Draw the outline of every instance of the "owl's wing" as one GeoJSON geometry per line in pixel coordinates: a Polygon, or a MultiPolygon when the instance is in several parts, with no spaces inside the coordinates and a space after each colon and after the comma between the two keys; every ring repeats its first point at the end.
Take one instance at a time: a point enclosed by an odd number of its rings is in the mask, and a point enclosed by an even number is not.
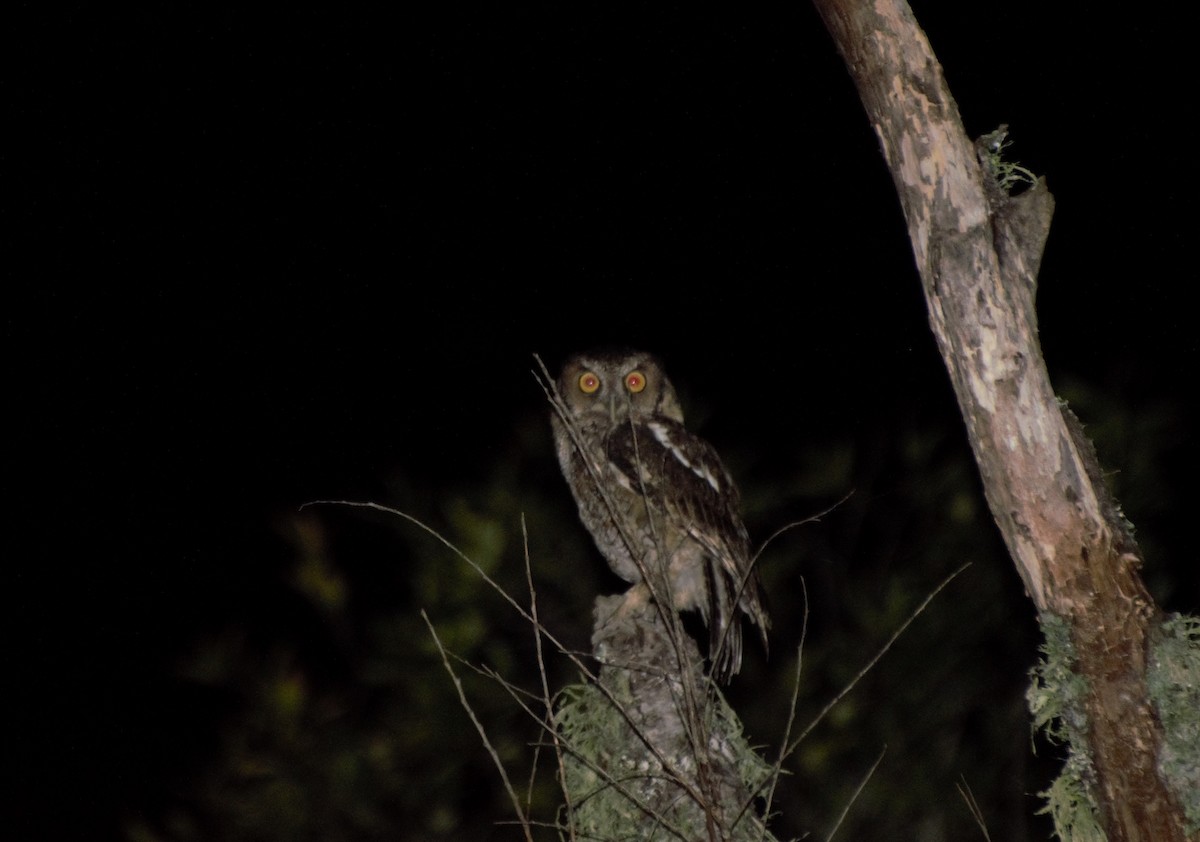
{"type": "Polygon", "coordinates": [[[740,605],[765,632],[765,614],[759,607],[757,573],[750,569],[749,537],[739,514],[740,497],[737,487],[712,446],[677,422],[663,418],[635,424],[623,424],[611,433],[608,440],[608,455],[611,465],[620,473],[620,481],[636,493],[641,494],[677,528],[687,533],[721,566],[729,581],[721,584],[730,587],[729,600],[745,584],[740,605]]]}
{"type": "Polygon", "coordinates": [[[641,494],[674,525],[689,534],[713,555],[730,565],[731,576],[744,576],[750,541],[738,511],[740,500],[737,488],[712,446],[677,422],[663,419],[617,427],[608,438],[607,445],[609,463],[619,471],[619,480],[634,493],[641,494]]]}
{"type": "Polygon", "coordinates": [[[714,676],[722,683],[739,670],[742,650],[739,608],[758,626],[766,647],[769,619],[763,607],[757,572],[751,566],[748,535],[739,513],[740,494],[713,447],[673,420],[661,418],[640,423],[624,424],[610,434],[607,441],[608,459],[620,483],[646,500],[650,509],[671,527],[688,536],[703,551],[699,560],[702,570],[692,572],[703,577],[704,589],[697,605],[708,627],[714,676]]]}
{"type": "Polygon", "coordinates": [[[714,554],[734,558],[745,556],[748,538],[738,512],[740,497],[737,489],[712,446],[686,429],[683,425],[668,419],[657,419],[645,423],[622,424],[610,434],[607,445],[610,462],[621,474],[621,479],[634,493],[643,494],[678,527],[688,532],[714,554]]]}

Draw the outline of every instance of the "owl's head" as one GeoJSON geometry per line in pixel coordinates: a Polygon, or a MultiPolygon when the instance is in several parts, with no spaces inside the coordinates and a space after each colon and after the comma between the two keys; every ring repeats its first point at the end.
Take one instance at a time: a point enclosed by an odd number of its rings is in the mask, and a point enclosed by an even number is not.
{"type": "Polygon", "coordinates": [[[569,358],[563,366],[557,385],[559,392],[573,416],[578,420],[598,420],[605,418],[612,424],[625,422],[631,417],[636,419],[663,416],[682,423],[682,412],[674,388],[666,377],[657,358],[648,353],[629,350],[608,350],[577,354],[569,358]]]}

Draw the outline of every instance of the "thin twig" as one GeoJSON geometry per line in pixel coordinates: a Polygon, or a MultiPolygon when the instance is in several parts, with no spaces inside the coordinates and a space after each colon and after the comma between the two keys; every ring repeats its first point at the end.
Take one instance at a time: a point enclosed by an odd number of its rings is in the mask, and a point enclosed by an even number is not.
{"type": "Polygon", "coordinates": [[[468,565],[495,591],[519,613],[521,617],[535,626],[542,635],[553,644],[558,651],[568,656],[587,678],[595,680],[596,676],[579,657],[572,654],[550,631],[540,624],[498,583],[494,580],[474,561],[461,550],[437,531],[414,516],[395,508],[368,501],[332,500],[316,500],[303,504],[300,509],[318,505],[334,505],[372,509],[399,517],[411,523],[435,539],[468,565]]]}
{"type": "Polygon", "coordinates": [[[990,842],[990,836],[982,811],[969,786],[966,781],[965,776],[960,776],[963,782],[956,784],[959,794],[963,799],[974,820],[980,828],[984,838],[988,842],[990,842]]]}
{"type": "MultiPolygon", "coordinates": [[[[697,783],[701,789],[692,798],[704,814],[710,839],[716,842],[717,835],[716,822],[712,806],[717,801],[708,772],[710,767],[708,751],[709,737],[705,720],[702,716],[692,677],[701,675],[701,671],[691,658],[689,648],[682,643],[685,633],[680,616],[676,610],[671,578],[669,574],[670,561],[661,529],[655,518],[655,506],[651,505],[641,461],[637,430],[630,415],[629,422],[640,491],[646,508],[648,527],[657,549],[658,571],[662,572],[661,582],[657,575],[652,578],[632,545],[628,544],[631,556],[637,561],[675,655],[680,677],[678,684],[669,680],[666,685],[673,698],[696,765],[697,783]],[[655,585],[663,587],[665,599],[655,593],[655,585]]],[[[720,652],[719,648],[709,655],[715,665],[720,652]]],[[[684,785],[685,792],[692,794],[692,787],[684,785]]]]}
{"type": "MultiPolygon", "coordinates": [[[[783,763],[787,756],[787,745],[796,717],[801,680],[804,644],[806,640],[809,611],[806,581],[801,577],[800,581],[802,593],[803,607],[801,636],[797,651],[796,672],[785,731],[780,743],[778,757],[773,766],[772,773],[769,777],[769,785],[766,795],[763,813],[764,821],[761,841],[766,839],[766,821],[769,817],[774,794],[781,772],[783,763]]],[[[743,812],[748,809],[756,794],[752,793],[742,809],[743,812]]]]}
{"type": "Polygon", "coordinates": [[[426,612],[422,609],[420,613],[441,655],[444,666],[454,684],[461,703],[478,732],[498,771],[511,800],[515,811],[521,824],[526,840],[533,842],[532,832],[528,821],[522,809],[519,797],[513,788],[498,754],[488,738],[485,730],[475,714],[467,699],[461,682],[450,663],[445,650],[426,612]]]}
{"type": "Polygon", "coordinates": [[[872,776],[885,755],[887,748],[885,745],[877,758],[861,781],[842,811],[830,832],[826,838],[826,842],[830,842],[847,815],[850,809],[872,776]]]}
{"type": "Polygon", "coordinates": [[[817,523],[847,502],[855,492],[852,490],[830,506],[814,515],[784,525],[771,534],[760,546],[753,556],[753,563],[757,563],[759,557],[771,543],[783,534],[795,528],[812,523],[817,523]]]}
{"type": "Polygon", "coordinates": [[[928,595],[906,619],[881,648],[841,691],[823,708],[788,748],[787,755],[791,754],[803,740],[816,726],[857,684],[878,662],[908,627],[925,609],[936,596],[954,579],[972,564],[968,561],[948,576],[928,595]]]}
{"type": "MultiPolygon", "coordinates": [[[[575,834],[571,794],[566,784],[566,774],[558,730],[553,725],[553,701],[549,690],[542,645],[542,637],[539,627],[536,590],[533,581],[529,551],[528,536],[524,514],[522,513],[520,522],[522,535],[524,563],[530,602],[530,613],[534,621],[535,643],[536,656],[542,688],[546,722],[553,742],[567,815],[567,828],[570,840],[575,840],[575,834]]],[[[533,772],[531,772],[530,785],[530,800],[532,794],[533,772]]]]}

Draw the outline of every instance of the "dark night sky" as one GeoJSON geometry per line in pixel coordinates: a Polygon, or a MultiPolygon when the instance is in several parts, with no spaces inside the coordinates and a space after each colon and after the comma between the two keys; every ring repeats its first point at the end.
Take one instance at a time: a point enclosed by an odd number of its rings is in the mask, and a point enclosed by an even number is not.
{"type": "MultiPolygon", "coordinates": [[[[7,89],[17,152],[5,156],[4,223],[11,276],[4,317],[13,453],[6,500],[22,543],[5,564],[12,620],[7,654],[26,713],[11,727],[36,816],[46,775],[83,797],[61,812],[73,821],[104,820],[142,781],[121,759],[146,757],[141,730],[164,692],[154,678],[195,624],[224,609],[212,601],[262,543],[271,517],[308,499],[383,494],[380,476],[400,470],[442,488],[475,475],[542,399],[529,373],[533,351],[548,360],[593,343],[628,343],[660,352],[677,380],[707,400],[725,436],[806,436],[891,411],[897,401],[952,405],[931,341],[892,183],[841,62],[810,6],[768,9],[653,4],[628,12],[607,4],[473,5],[417,12],[295,5],[270,13],[187,2],[134,11],[77,3],[19,34],[7,89]]],[[[1194,168],[1191,47],[1180,21],[1025,1],[916,5],[973,136],[1009,123],[1013,158],[1047,177],[1059,204],[1040,285],[1043,344],[1056,383],[1082,382],[1125,403],[1162,404],[1187,422],[1200,361],[1190,309],[1195,203],[1185,185],[1194,168]]],[[[1162,505],[1160,543],[1183,552],[1183,502],[1162,505]]]]}

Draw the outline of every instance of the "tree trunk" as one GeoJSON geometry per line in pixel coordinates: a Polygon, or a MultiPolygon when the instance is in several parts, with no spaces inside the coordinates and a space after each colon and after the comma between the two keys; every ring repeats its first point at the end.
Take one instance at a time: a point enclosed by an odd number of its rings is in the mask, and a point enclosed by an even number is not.
{"type": "Polygon", "coordinates": [[[739,722],[713,682],[703,673],[703,661],[696,643],[685,632],[677,614],[652,603],[644,587],[635,586],[623,595],[596,598],[593,649],[601,665],[598,685],[580,685],[567,689],[556,713],[558,732],[567,747],[562,780],[572,806],[570,824],[579,839],[658,839],[697,842],[774,842],[752,804],[774,771],[746,741],[739,722]]]}
{"type": "Polygon", "coordinates": [[[926,297],[931,326],[955,389],[991,510],[1035,607],[1067,622],[1080,674],[1086,678],[1086,741],[1095,774],[1092,790],[1109,840],[1186,840],[1181,808],[1155,770],[1162,730],[1149,702],[1146,680],[1148,632],[1160,614],[1138,575],[1142,557],[1122,516],[1103,485],[1090,441],[1053,394],[1038,341],[1034,303],[1036,277],[1054,203],[1043,182],[1011,199],[984,165],[999,148],[979,148],[968,139],[936,58],[904,0],[814,0],[848,67],[895,180],[926,297]]]}

